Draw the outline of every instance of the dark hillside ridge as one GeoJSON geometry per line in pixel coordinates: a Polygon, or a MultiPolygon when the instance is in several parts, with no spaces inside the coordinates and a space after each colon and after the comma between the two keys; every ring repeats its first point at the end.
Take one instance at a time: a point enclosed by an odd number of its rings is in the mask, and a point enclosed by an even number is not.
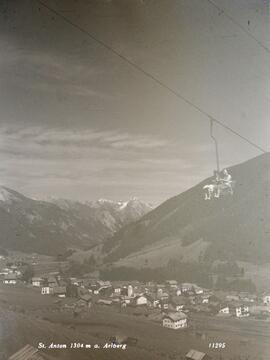
{"type": "Polygon", "coordinates": [[[149,205],[139,200],[135,199],[125,202],[115,202],[107,200],[102,200],[93,202],[83,203],[66,200],[55,200],[51,202],[35,200],[29,198],[11,189],[2,186],[0,189],[0,247],[6,249],[33,253],[34,252],[42,254],[55,255],[63,254],[68,248],[81,249],[88,249],[103,242],[108,237],[125,225],[138,219],[151,209],[149,205]]]}
{"type": "Polygon", "coordinates": [[[208,201],[204,200],[202,187],[212,179],[210,177],[187,191],[168,200],[136,222],[128,225],[115,234],[112,239],[104,245],[104,252],[108,254],[107,261],[112,262],[138,251],[149,245],[170,238],[178,238],[185,246],[201,239],[211,243],[204,256],[204,260],[228,259],[245,260],[260,264],[270,260],[270,205],[269,201],[270,189],[270,153],[262,155],[228,169],[236,183],[234,195],[208,201]]]}

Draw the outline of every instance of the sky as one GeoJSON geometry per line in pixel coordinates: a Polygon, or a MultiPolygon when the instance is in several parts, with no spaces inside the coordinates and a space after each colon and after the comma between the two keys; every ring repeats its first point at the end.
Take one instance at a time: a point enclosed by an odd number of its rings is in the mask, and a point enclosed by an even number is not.
{"type": "MultiPolygon", "coordinates": [[[[0,183],[34,198],[44,199],[55,197],[84,201],[102,198],[125,200],[135,196],[156,205],[189,188],[212,174],[215,167],[215,153],[209,130],[209,119],[72,25],[34,0],[2,0],[0,9],[0,183]]],[[[44,3],[154,76],[209,114],[269,151],[270,79],[270,40],[269,1],[263,0],[116,0],[56,0],[43,0],[44,3]]],[[[213,126],[219,144],[221,167],[233,165],[259,155],[259,151],[219,126],[213,126]]]]}

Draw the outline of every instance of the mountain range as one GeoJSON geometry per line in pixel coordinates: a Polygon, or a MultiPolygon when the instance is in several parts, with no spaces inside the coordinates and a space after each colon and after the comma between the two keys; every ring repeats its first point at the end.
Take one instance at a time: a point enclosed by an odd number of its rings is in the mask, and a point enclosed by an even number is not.
{"type": "Polygon", "coordinates": [[[129,223],[137,220],[147,212],[152,209],[150,205],[134,198],[126,202],[121,201],[117,202],[103,199],[84,203],[62,199],[58,200],[45,201],[35,200],[25,196],[11,189],[2,186],[0,189],[0,224],[1,228],[0,243],[0,247],[13,250],[18,250],[26,252],[33,252],[52,255],[62,253],[69,248],[80,249],[88,249],[103,242],[106,238],[111,236],[122,227],[129,223]]]}
{"type": "Polygon", "coordinates": [[[181,260],[185,262],[212,262],[218,260],[237,260],[248,261],[252,263],[262,263],[269,262],[270,256],[270,154],[267,153],[227,169],[236,183],[233,195],[228,195],[218,199],[204,200],[203,186],[210,183],[212,179],[207,179],[190,189],[166,201],[156,208],[145,215],[141,219],[124,227],[114,234],[112,239],[104,244],[103,250],[107,262],[128,267],[141,267],[146,266],[154,268],[165,264],[172,259],[181,260]]]}

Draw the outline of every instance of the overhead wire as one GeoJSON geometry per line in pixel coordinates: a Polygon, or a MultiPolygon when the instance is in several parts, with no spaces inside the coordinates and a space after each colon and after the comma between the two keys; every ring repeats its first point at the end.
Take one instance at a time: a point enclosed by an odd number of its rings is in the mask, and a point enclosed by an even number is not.
{"type": "Polygon", "coordinates": [[[222,14],[226,17],[235,25],[241,29],[246,35],[252,39],[265,51],[269,54],[270,54],[270,49],[261,41],[255,36],[244,26],[240,23],[235,20],[233,16],[232,16],[221,7],[220,6],[216,4],[214,0],[205,0],[209,3],[214,7],[222,14]]]}
{"type": "Polygon", "coordinates": [[[258,150],[263,153],[267,152],[265,149],[248,138],[222,122],[193,102],[176,90],[172,88],[154,75],[149,72],[142,67],[102,40],[98,38],[90,32],[71,20],[66,16],[62,13],[56,10],[41,0],[35,0],[38,4],[42,6],[53,14],[61,18],[65,22],[85,35],[106,49],[138,71],[169,92],[187,104],[205,117],[222,127],[233,134],[237,136],[250,145],[258,150]]]}

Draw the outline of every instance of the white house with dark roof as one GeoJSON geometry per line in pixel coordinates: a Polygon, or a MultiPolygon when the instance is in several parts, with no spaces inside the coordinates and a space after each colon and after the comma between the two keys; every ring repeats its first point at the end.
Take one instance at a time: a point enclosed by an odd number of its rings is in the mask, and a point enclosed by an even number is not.
{"type": "Polygon", "coordinates": [[[35,287],[41,287],[44,281],[41,277],[33,277],[31,283],[32,281],[32,285],[35,287]]]}
{"type": "Polygon", "coordinates": [[[176,312],[172,313],[164,314],[162,322],[163,326],[174,330],[187,328],[188,324],[187,319],[187,315],[182,312],[176,312]]]}
{"type": "Polygon", "coordinates": [[[5,275],[3,280],[3,284],[10,285],[16,285],[18,280],[17,281],[17,277],[16,274],[9,274],[5,275]]]}

